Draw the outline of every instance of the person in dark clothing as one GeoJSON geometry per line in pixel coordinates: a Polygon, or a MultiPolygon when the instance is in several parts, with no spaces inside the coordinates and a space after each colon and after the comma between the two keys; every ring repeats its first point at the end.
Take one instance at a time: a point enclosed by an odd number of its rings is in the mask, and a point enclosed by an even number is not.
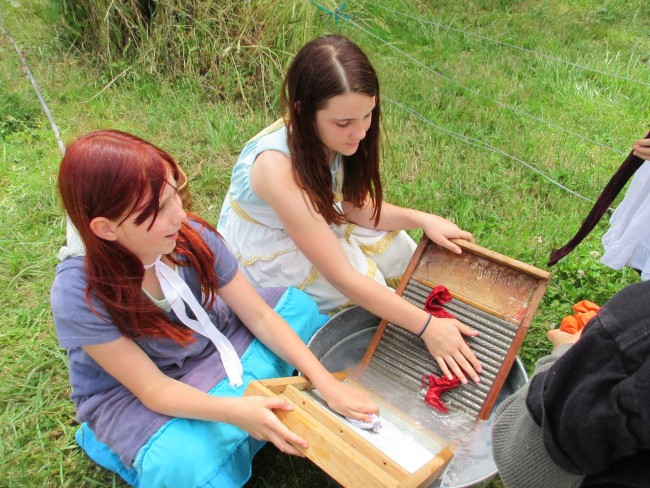
{"type": "Polygon", "coordinates": [[[650,281],[645,281],[628,286],[614,296],[580,332],[572,335],[556,329],[549,331],[548,337],[555,346],[552,354],[541,359],[529,384],[504,401],[495,413],[493,432],[493,455],[502,480],[506,487],[650,487],[650,281]]]}

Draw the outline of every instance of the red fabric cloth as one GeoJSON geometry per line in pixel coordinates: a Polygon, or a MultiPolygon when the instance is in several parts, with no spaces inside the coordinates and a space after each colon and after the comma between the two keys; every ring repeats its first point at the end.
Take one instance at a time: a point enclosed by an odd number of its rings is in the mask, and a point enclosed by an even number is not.
{"type": "MultiPolygon", "coordinates": [[[[422,388],[428,388],[425,397],[425,402],[433,408],[442,413],[446,413],[448,409],[442,400],[442,394],[447,391],[456,387],[460,384],[460,380],[455,376],[450,380],[445,376],[437,377],[433,374],[422,376],[422,388]]],[[[441,285],[432,289],[425,302],[424,310],[434,316],[440,318],[456,318],[451,314],[447,310],[441,306],[449,301],[453,298],[445,286],[441,285]]]]}
{"type": "Polygon", "coordinates": [[[441,318],[456,318],[444,308],[441,306],[451,300],[452,296],[446,287],[441,285],[432,289],[432,290],[426,300],[424,308],[427,312],[436,317],[441,318]]]}
{"type": "Polygon", "coordinates": [[[447,406],[444,404],[441,397],[444,392],[459,386],[460,380],[455,376],[450,380],[445,376],[437,377],[433,374],[431,374],[422,376],[422,388],[429,388],[425,396],[425,402],[433,408],[442,413],[446,413],[448,410],[447,406]]]}

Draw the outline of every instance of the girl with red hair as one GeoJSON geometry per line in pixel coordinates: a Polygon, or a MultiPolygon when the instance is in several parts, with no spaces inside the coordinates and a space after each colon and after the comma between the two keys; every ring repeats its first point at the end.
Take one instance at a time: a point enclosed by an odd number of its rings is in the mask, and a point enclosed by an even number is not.
{"type": "Polygon", "coordinates": [[[69,257],[58,266],[50,297],[59,344],[68,351],[72,397],[81,426],[76,440],[94,461],[118,473],[133,486],[241,486],[250,478],[252,458],[267,439],[285,453],[300,454],[295,446],[307,447],[305,441],[282,424],[272,411],[293,408],[281,398],[241,397],[250,380],[291,375],[294,366],[309,378],[334,411],[363,422],[378,409],[364,394],[332,378],[304,344],[327,318],[321,315],[312,299],[296,288],[269,288],[256,291],[238,270],[237,262],[215,230],[207,222],[183,210],[177,191],[178,167],[172,156],[144,140],[119,131],[99,131],[82,136],[68,147],[59,171],[58,188],[66,212],[79,233],[86,251],[85,256],[69,257]]]}

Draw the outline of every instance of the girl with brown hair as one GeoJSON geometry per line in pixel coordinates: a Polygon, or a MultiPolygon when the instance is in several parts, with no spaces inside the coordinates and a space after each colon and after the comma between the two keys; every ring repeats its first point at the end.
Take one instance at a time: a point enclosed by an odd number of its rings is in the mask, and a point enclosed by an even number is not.
{"type": "Polygon", "coordinates": [[[384,201],[379,166],[380,89],[376,73],[362,49],[345,37],[334,35],[316,39],[306,44],[295,57],[285,78],[282,91],[282,110],[285,116],[249,141],[244,148],[232,172],[231,186],[223,204],[218,227],[238,259],[243,274],[256,286],[267,286],[271,283],[295,286],[313,296],[322,312],[329,313],[355,303],[422,338],[444,374],[451,378],[453,372],[464,383],[467,375],[479,382],[480,364],[464,340],[463,335],[477,335],[475,331],[454,319],[435,318],[396,295],[388,285],[396,286],[415,248],[415,243],[403,230],[421,227],[434,242],[456,253],[461,249],[449,239],[461,238],[473,241],[472,235],[449,221],[436,215],[392,205],[384,201]]]}

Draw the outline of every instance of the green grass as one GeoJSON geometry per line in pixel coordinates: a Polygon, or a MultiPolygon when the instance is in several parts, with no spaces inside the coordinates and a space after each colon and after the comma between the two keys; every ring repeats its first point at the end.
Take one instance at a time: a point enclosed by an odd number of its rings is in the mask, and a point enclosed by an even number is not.
{"type": "MultiPolygon", "coordinates": [[[[98,53],[99,28],[81,38],[69,18],[63,23],[62,14],[69,2],[0,0],[0,16],[24,53],[66,141],[88,130],[111,127],[136,133],[172,152],[188,174],[195,211],[215,223],[234,160],[246,140],[278,115],[276,105],[279,80],[293,52],[304,40],[331,30],[348,35],[366,49],[380,76],[384,101],[385,155],[382,168],[388,201],[441,214],[473,232],[479,244],[544,269],[550,250],[569,240],[591,207],[509,157],[467,142],[462,136],[474,138],[532,165],[555,180],[590,199],[596,197],[636,139],[647,133],[650,108],[647,95],[650,81],[650,6],[644,1],[470,1],[466,2],[386,0],[380,4],[420,20],[391,12],[370,2],[349,2],[344,12],[351,18],[336,21],[308,2],[252,1],[223,3],[239,13],[229,18],[233,29],[205,43],[173,33],[174,51],[163,56],[158,45],[163,33],[116,51],[98,53]],[[585,70],[436,26],[433,22],[509,43],[620,76],[645,81],[645,85],[585,70]],[[614,151],[567,133],[557,127],[590,137],[614,151]],[[549,121],[551,126],[524,116],[521,112],[549,121]],[[413,116],[386,98],[405,106],[419,115],[413,116]],[[199,69],[195,46],[206,64],[199,69]],[[210,65],[217,60],[225,70],[210,65]]],[[[0,320],[0,469],[3,486],[124,486],[120,479],[93,465],[74,445],[74,409],[70,402],[65,353],[58,348],[49,311],[48,292],[66,227],[53,189],[60,155],[46,118],[9,42],[0,36],[0,259],[0,306],[5,310],[0,320]]],[[[551,283],[519,354],[530,372],[536,359],[550,350],[544,334],[570,312],[570,306],[584,297],[601,304],[621,287],[638,279],[632,270],[613,271],[599,264],[600,238],[607,227],[605,218],[586,241],[554,268],[551,283]]],[[[257,457],[251,487],[327,486],[331,482],[305,460],[286,458],[269,445],[257,457]]],[[[203,16],[197,27],[204,35],[224,24],[203,16]]],[[[322,1],[325,8],[334,9],[338,2],[322,1]]]]}

